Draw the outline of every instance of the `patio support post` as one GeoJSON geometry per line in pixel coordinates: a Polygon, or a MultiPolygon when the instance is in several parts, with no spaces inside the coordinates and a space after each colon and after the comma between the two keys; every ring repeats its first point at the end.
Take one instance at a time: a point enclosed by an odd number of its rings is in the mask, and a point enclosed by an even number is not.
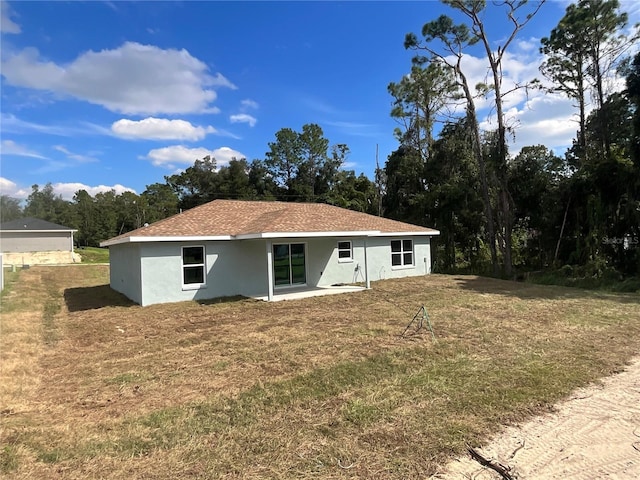
{"type": "Polygon", "coordinates": [[[370,281],[368,272],[367,255],[367,237],[364,237],[364,263],[365,281],[365,285],[367,289],[370,289],[370,281]]]}
{"type": "Polygon", "coordinates": [[[267,268],[268,292],[268,301],[273,301],[274,289],[273,284],[274,286],[273,279],[273,257],[272,240],[266,240],[267,268]]]}

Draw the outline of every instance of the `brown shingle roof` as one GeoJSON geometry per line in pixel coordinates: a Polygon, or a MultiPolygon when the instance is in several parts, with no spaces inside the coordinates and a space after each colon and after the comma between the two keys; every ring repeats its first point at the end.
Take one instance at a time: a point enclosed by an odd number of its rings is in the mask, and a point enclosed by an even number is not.
{"type": "Polygon", "coordinates": [[[215,200],[144,227],[113,238],[102,244],[111,245],[145,237],[171,237],[254,236],[276,233],[293,234],[302,232],[311,233],[346,232],[407,233],[426,235],[437,235],[439,231],[324,204],[226,200],[215,200]]]}

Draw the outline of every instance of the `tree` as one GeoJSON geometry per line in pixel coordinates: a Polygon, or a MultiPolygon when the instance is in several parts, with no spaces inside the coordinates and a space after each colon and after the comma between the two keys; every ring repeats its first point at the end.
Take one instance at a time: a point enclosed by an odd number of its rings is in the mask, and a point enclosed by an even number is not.
{"type": "Polygon", "coordinates": [[[307,124],[302,127],[302,132],[297,132],[290,128],[284,128],[276,132],[276,141],[269,143],[269,150],[262,165],[266,170],[266,174],[278,187],[278,197],[290,201],[318,201],[329,191],[337,173],[348,152],[348,146],[341,144],[333,146],[329,155],[329,140],[325,138],[321,127],[315,124],[307,124]]]}
{"type": "Polygon", "coordinates": [[[527,7],[525,1],[505,1],[500,4],[504,9],[509,26],[505,37],[505,31],[501,30],[502,44],[494,50],[482,17],[486,9],[486,2],[481,0],[444,0],[444,3],[455,9],[467,19],[468,24],[455,25],[450,17],[444,15],[435,20],[424,25],[422,31],[424,42],[419,42],[415,34],[407,34],[404,47],[424,51],[429,54],[429,58],[417,57],[413,63],[423,64],[426,62],[437,63],[451,69],[464,94],[473,137],[473,142],[476,158],[478,162],[494,273],[497,269],[496,239],[493,222],[494,217],[492,204],[490,199],[488,174],[482,153],[481,140],[475,106],[475,99],[461,65],[463,54],[466,48],[479,43],[484,47],[493,81],[482,90],[487,93],[492,92],[498,126],[496,142],[496,156],[493,174],[497,180],[498,205],[501,219],[500,225],[504,242],[504,270],[506,275],[511,275],[512,264],[511,251],[511,234],[513,220],[512,203],[508,189],[507,162],[508,155],[506,139],[507,129],[503,108],[503,98],[511,92],[503,92],[502,87],[502,62],[506,51],[517,35],[539,11],[545,1],[535,2],[523,18],[518,17],[527,7]],[[441,45],[440,50],[433,43],[441,45]]]}
{"type": "Polygon", "coordinates": [[[548,90],[552,92],[559,92],[574,100],[578,103],[579,115],[579,136],[578,141],[579,157],[583,158],[586,145],[585,130],[587,99],[586,71],[587,43],[584,38],[586,33],[580,22],[570,20],[577,7],[573,3],[567,8],[565,16],[551,32],[550,36],[542,38],[540,52],[546,55],[546,60],[540,65],[540,72],[555,84],[548,90]]]}
{"type": "Polygon", "coordinates": [[[179,199],[169,184],[155,183],[147,186],[145,190],[140,196],[146,206],[146,210],[143,217],[144,223],[152,223],[178,213],[178,207],[179,199]]]}
{"type": "Polygon", "coordinates": [[[204,158],[195,160],[194,165],[190,166],[182,173],[169,176],[165,176],[165,180],[179,199],[179,207],[183,209],[188,209],[207,202],[213,199],[218,187],[216,171],[217,167],[216,159],[206,155],[204,158]]]}
{"type": "Polygon", "coordinates": [[[83,189],[76,192],[73,198],[74,208],[76,212],[77,224],[75,225],[78,231],[75,235],[76,243],[81,246],[96,246],[100,240],[98,232],[98,218],[100,214],[96,208],[95,201],[87,191],[83,189]]]}
{"type": "Polygon", "coordinates": [[[566,165],[564,160],[542,145],[523,147],[521,151],[509,164],[509,182],[514,203],[516,223],[515,228],[518,232],[517,237],[522,239],[522,251],[518,252],[522,263],[529,267],[543,268],[552,262],[560,233],[558,229],[561,223],[567,201],[565,197],[566,165]]]}
{"type": "Polygon", "coordinates": [[[0,195],[0,223],[6,222],[20,218],[23,216],[22,212],[22,208],[20,204],[20,200],[11,197],[6,195],[0,195]]]}
{"type": "MultiPolygon", "coordinates": [[[[554,89],[563,93],[578,102],[580,125],[578,146],[579,151],[578,158],[585,160],[588,152],[580,150],[586,148],[586,86],[591,88],[595,102],[595,108],[602,112],[598,121],[607,123],[607,110],[602,110],[608,95],[605,86],[605,80],[617,67],[623,55],[638,39],[638,31],[628,37],[622,32],[627,23],[627,13],[619,13],[619,0],[581,0],[576,4],[569,5],[564,16],[552,31],[550,36],[542,39],[541,53],[545,53],[548,57],[541,67],[542,74],[554,82],[554,89]]],[[[611,143],[608,128],[599,128],[601,151],[609,156],[611,143]]]]}
{"type": "Polygon", "coordinates": [[[265,162],[264,163],[269,173],[279,187],[283,190],[289,193],[293,192],[295,189],[294,181],[297,176],[299,168],[302,162],[302,150],[300,142],[299,134],[290,128],[284,128],[275,133],[276,140],[268,144],[269,150],[266,154],[265,162]]]}
{"type": "Polygon", "coordinates": [[[418,64],[414,64],[409,75],[403,77],[399,83],[389,83],[388,91],[394,98],[393,108],[390,115],[402,125],[403,129],[397,128],[395,134],[402,145],[412,148],[419,152],[423,162],[427,161],[433,141],[433,129],[438,115],[445,106],[454,98],[458,88],[450,69],[445,68],[439,63],[433,62],[428,64],[426,68],[418,64]]]}

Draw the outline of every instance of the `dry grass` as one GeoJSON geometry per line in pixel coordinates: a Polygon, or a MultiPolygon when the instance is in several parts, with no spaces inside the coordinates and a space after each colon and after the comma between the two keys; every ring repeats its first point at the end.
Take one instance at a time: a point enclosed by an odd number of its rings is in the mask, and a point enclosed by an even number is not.
{"type": "Polygon", "coordinates": [[[107,288],[108,269],[104,266],[35,267],[22,273],[11,297],[4,300],[2,319],[2,365],[0,473],[17,478],[417,478],[430,476],[448,457],[461,453],[466,443],[478,444],[502,424],[513,423],[546,409],[572,389],[620,369],[637,350],[640,333],[640,295],[599,294],[565,288],[538,286],[474,277],[437,276],[376,282],[371,291],[275,303],[241,300],[205,304],[183,303],[140,308],[107,288]],[[423,303],[429,311],[437,341],[425,331],[404,340],[398,336],[423,303]]]}

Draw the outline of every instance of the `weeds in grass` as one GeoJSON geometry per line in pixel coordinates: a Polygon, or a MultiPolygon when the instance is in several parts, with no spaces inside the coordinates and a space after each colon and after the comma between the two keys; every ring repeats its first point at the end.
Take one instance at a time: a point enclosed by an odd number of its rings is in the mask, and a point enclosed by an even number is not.
{"type": "MultiPolygon", "coordinates": [[[[20,307],[50,311],[57,340],[38,354],[46,379],[23,399],[24,413],[7,418],[0,441],[11,446],[11,475],[50,478],[60,470],[73,471],[76,478],[186,477],[207,478],[415,478],[431,476],[441,463],[505,425],[544,410],[575,388],[620,368],[638,349],[640,298],[547,287],[472,277],[437,276],[379,282],[370,291],[289,302],[269,303],[241,300],[201,304],[190,302],[141,308],[108,295],[101,286],[107,281],[107,268],[81,266],[57,268],[55,278],[48,269],[32,270],[26,279],[36,293],[38,277],[44,282],[38,302],[20,307]],[[438,339],[434,343],[428,332],[405,339],[398,337],[419,305],[426,305],[438,339]],[[58,295],[58,308],[44,305],[58,295]]],[[[2,348],[20,348],[17,339],[2,348]]]]}
{"type": "Polygon", "coordinates": [[[0,473],[7,474],[17,470],[19,464],[18,460],[18,456],[15,447],[11,446],[4,446],[0,451],[0,473]]]}

